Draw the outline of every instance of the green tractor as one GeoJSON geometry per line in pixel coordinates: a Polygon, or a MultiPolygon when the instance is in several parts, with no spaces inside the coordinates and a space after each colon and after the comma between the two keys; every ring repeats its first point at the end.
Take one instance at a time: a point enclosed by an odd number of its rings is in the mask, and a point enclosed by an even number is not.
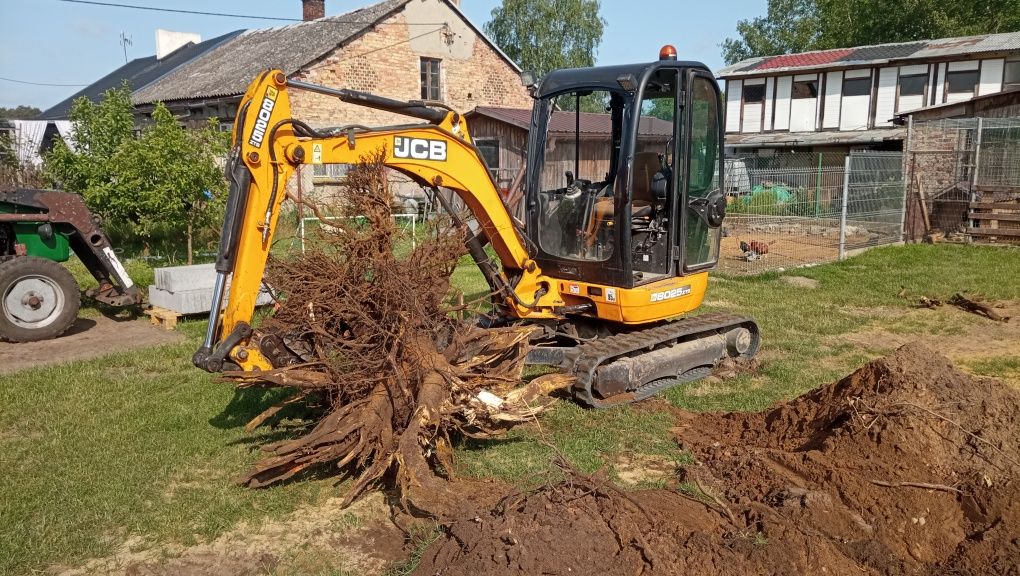
{"type": "Polygon", "coordinates": [[[80,288],[72,275],[61,263],[67,261],[73,251],[97,280],[100,286],[87,291],[85,295],[115,308],[141,304],[141,293],[130,278],[115,254],[108,237],[101,227],[99,219],[91,213],[78,195],[51,190],[29,189],[0,190],[0,338],[13,342],[28,342],[53,338],[65,332],[76,320],[80,305],[80,288]]]}

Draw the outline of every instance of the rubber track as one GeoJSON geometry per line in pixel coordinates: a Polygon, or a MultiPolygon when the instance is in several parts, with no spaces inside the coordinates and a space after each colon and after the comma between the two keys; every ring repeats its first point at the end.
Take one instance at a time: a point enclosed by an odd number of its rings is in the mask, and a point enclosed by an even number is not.
{"type": "Polygon", "coordinates": [[[647,329],[615,335],[587,342],[575,348],[572,373],[578,378],[572,389],[576,398],[590,407],[599,408],[641,400],[672,386],[699,379],[707,375],[711,371],[694,369],[680,375],[675,379],[647,383],[635,390],[604,399],[594,397],[592,386],[596,369],[601,365],[616,358],[643,349],[653,349],[662,343],[703,333],[715,333],[719,330],[746,327],[752,332],[752,345],[746,356],[752,356],[757,352],[760,342],[757,325],[752,318],[724,313],[710,313],[668,323],[647,329]]]}

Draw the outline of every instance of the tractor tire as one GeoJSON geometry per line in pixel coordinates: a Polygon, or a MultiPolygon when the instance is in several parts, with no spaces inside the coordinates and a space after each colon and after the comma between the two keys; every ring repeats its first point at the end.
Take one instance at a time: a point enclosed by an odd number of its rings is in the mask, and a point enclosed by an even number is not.
{"type": "Polygon", "coordinates": [[[54,338],[62,334],[75,322],[80,306],[80,291],[75,279],[67,269],[59,263],[38,257],[24,256],[0,264],[0,338],[13,342],[29,342],[54,338]]]}

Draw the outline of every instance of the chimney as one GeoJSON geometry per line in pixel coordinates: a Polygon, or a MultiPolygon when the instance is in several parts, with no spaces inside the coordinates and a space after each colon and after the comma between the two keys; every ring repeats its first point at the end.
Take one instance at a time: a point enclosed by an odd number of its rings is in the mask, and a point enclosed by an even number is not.
{"type": "Polygon", "coordinates": [[[302,0],[303,10],[303,21],[309,21],[325,17],[325,0],[302,0]]]}
{"type": "Polygon", "coordinates": [[[201,43],[201,35],[193,33],[172,31],[161,29],[156,29],[156,58],[160,60],[184,46],[190,43],[196,44],[201,43]]]}

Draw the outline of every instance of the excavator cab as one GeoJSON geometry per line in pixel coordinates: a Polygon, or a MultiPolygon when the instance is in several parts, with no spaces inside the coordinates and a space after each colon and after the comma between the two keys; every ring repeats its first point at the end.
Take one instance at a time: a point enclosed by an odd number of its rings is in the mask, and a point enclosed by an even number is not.
{"type": "Polygon", "coordinates": [[[535,261],[549,276],[630,289],[672,277],[689,275],[713,267],[718,259],[721,225],[727,201],[719,185],[723,142],[719,90],[709,70],[699,63],[676,61],[674,48],[667,46],[654,63],[553,71],[534,89],[535,103],[528,151],[527,194],[527,231],[537,246],[535,261]]]}

